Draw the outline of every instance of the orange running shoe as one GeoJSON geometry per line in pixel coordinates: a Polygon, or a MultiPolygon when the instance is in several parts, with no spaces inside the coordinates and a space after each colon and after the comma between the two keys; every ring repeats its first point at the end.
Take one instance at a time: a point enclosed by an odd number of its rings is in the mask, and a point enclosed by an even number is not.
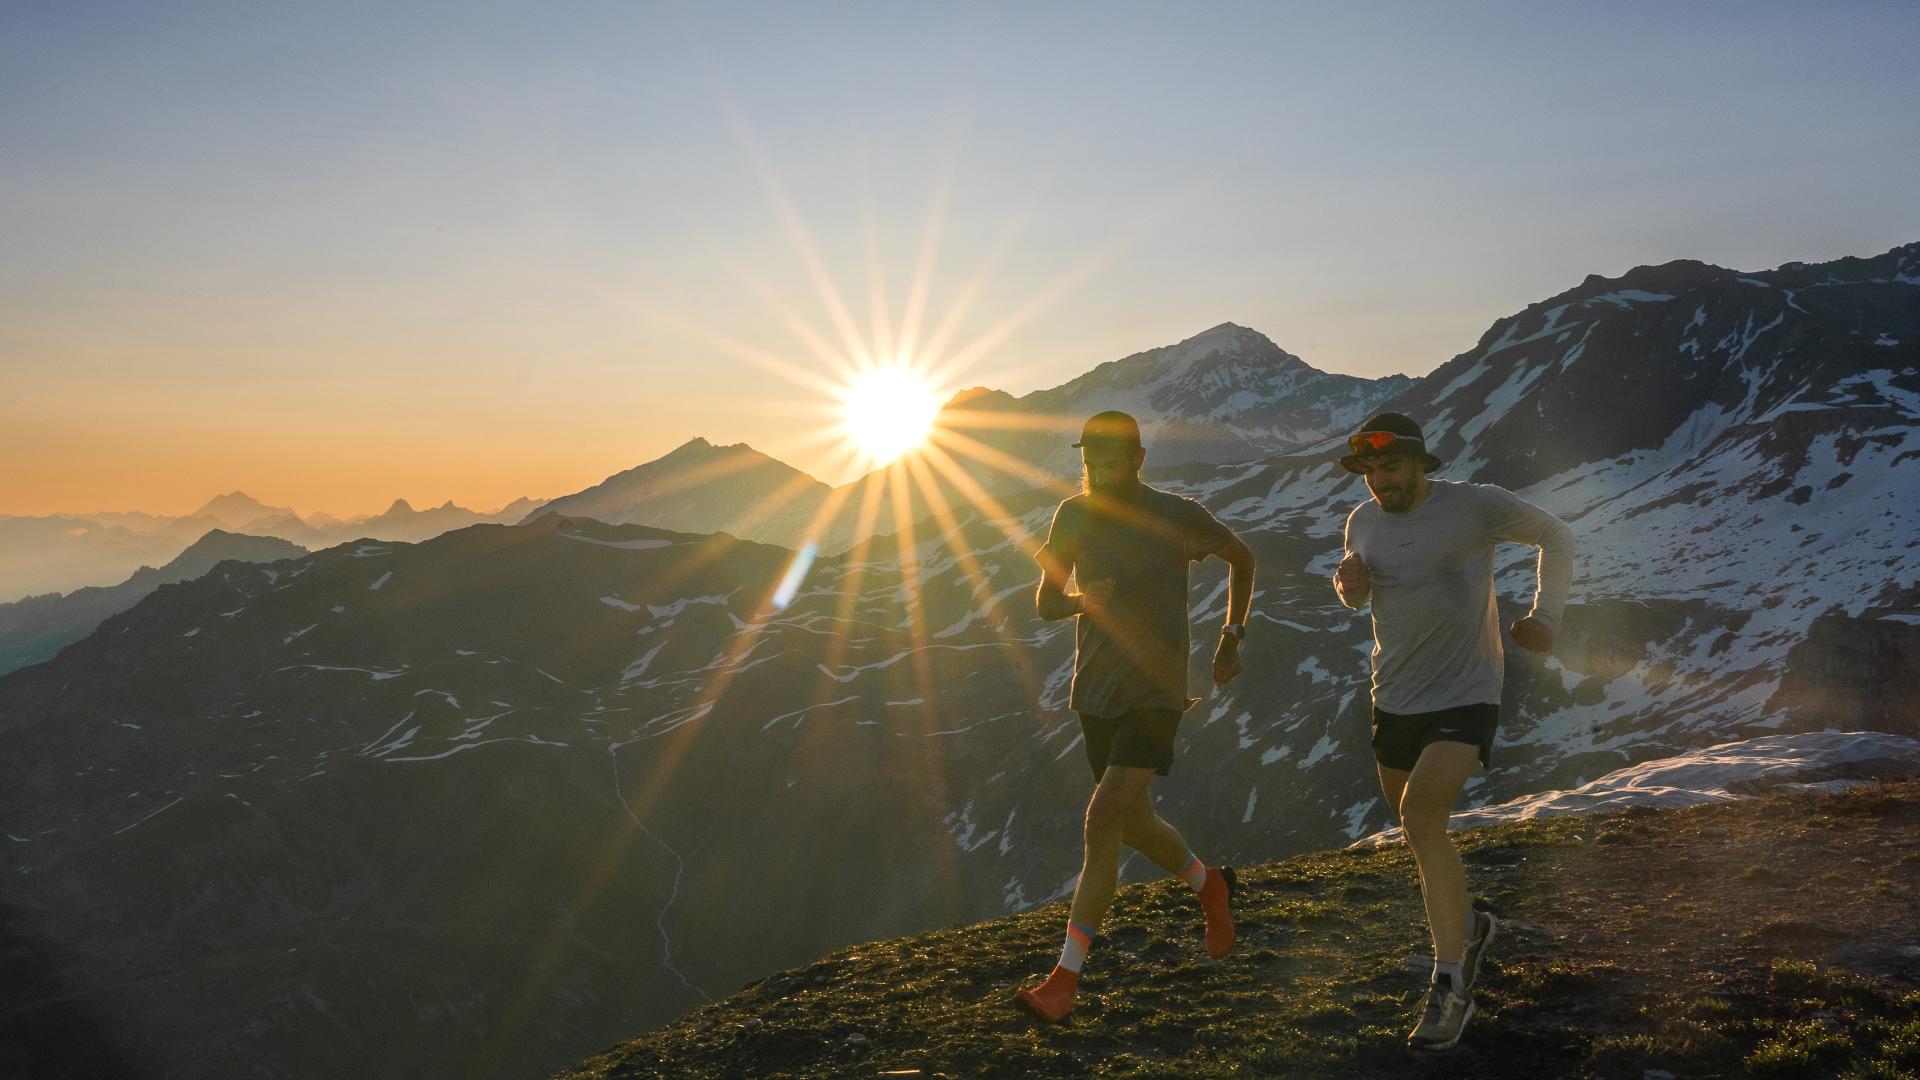
{"type": "Polygon", "coordinates": [[[1056,965],[1047,978],[1036,988],[1018,990],[1013,1001],[1016,1007],[1038,1021],[1049,1024],[1058,1022],[1074,1009],[1079,974],[1056,965]]]}
{"type": "Polygon", "coordinates": [[[1237,891],[1237,875],[1232,867],[1208,868],[1206,882],[1198,894],[1204,908],[1206,924],[1205,934],[1207,951],[1212,958],[1223,958],[1231,949],[1235,940],[1235,927],[1231,912],[1231,899],[1237,891]]]}

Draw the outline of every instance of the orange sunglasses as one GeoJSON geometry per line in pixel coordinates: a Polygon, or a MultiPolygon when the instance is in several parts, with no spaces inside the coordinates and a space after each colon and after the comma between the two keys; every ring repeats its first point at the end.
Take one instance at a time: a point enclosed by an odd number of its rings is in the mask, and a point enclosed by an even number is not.
{"type": "Polygon", "coordinates": [[[1352,453],[1359,455],[1370,451],[1381,451],[1403,440],[1410,443],[1419,444],[1419,441],[1385,431],[1369,431],[1350,436],[1347,441],[1352,453]]]}

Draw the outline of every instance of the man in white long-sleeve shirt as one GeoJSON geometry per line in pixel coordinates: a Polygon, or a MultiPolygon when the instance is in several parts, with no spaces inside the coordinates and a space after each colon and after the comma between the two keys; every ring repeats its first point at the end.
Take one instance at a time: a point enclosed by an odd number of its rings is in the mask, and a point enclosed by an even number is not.
{"type": "Polygon", "coordinates": [[[1364,477],[1371,497],[1347,518],[1344,557],[1333,580],[1340,602],[1355,610],[1371,602],[1375,640],[1372,656],[1373,737],[1379,779],[1389,807],[1400,818],[1418,867],[1435,957],[1433,984],[1409,1044],[1418,1049],[1454,1047],[1474,1009],[1471,991],[1481,960],[1499,925],[1492,914],[1471,909],[1461,859],[1447,830],[1450,815],[1475,765],[1489,766],[1504,673],[1504,657],[1491,571],[1496,543],[1510,542],[1540,549],[1533,609],[1508,629],[1518,646],[1542,654],[1551,650],[1571,581],[1574,546],[1572,531],[1558,517],[1497,486],[1434,480],[1427,475],[1440,467],[1415,421],[1389,412],[1369,419],[1353,437],[1342,466],[1364,477]]]}

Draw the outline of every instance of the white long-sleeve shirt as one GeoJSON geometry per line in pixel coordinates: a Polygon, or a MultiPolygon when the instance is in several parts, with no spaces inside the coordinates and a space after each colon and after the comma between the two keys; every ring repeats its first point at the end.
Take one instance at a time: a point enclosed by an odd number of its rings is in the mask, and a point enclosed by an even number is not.
{"type": "Polygon", "coordinates": [[[1374,707],[1396,714],[1425,713],[1469,704],[1499,703],[1505,662],[1493,585],[1494,545],[1503,541],[1540,548],[1532,617],[1557,632],[1571,582],[1575,542],[1570,528],[1557,517],[1498,486],[1433,480],[1427,500],[1409,513],[1388,513],[1369,500],[1349,514],[1345,536],[1346,552],[1359,555],[1368,569],[1375,641],[1371,656],[1374,707]]]}

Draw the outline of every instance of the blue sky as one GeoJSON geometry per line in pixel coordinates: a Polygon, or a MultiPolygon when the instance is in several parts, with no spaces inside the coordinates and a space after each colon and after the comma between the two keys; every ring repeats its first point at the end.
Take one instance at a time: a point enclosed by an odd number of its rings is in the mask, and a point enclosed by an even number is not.
{"type": "Polygon", "coordinates": [[[1317,367],[1366,375],[1425,372],[1470,346],[1491,320],[1597,273],[1685,257],[1750,269],[1878,251],[1920,238],[1920,81],[1912,78],[1920,8],[1909,5],[680,5],[280,6],[11,3],[0,14],[0,380],[0,454],[19,465],[0,485],[0,514],[131,507],[177,513],[234,486],[303,511],[368,512],[397,497],[487,505],[574,490],[697,436],[752,444],[814,468],[820,395],[739,358],[745,350],[824,370],[777,309],[833,340],[831,309],[808,275],[807,243],[863,334],[900,321],[931,229],[924,329],[941,322],[976,275],[980,283],[947,352],[1001,329],[955,378],[1023,393],[1229,320],[1254,327],[1317,367]]]}

